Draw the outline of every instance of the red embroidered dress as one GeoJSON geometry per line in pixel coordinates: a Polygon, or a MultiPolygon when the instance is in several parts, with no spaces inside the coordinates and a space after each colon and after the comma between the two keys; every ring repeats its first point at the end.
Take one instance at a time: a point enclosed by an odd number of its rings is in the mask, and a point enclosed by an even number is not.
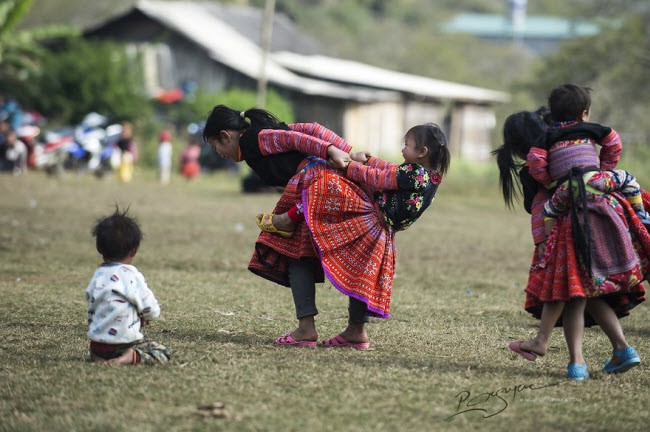
{"type": "Polygon", "coordinates": [[[419,165],[407,163],[398,165],[372,157],[366,165],[356,162],[350,162],[345,178],[333,170],[320,171],[314,182],[303,192],[303,208],[306,221],[320,255],[322,266],[328,278],[338,290],[367,304],[369,315],[388,319],[390,312],[390,304],[396,259],[394,236],[396,231],[407,229],[426,209],[432,201],[441,181],[441,176],[419,165]]]}
{"type": "MultiPolygon", "coordinates": [[[[539,319],[543,303],[553,301],[567,301],[572,298],[601,297],[610,303],[619,317],[629,314],[629,310],[644,301],[644,290],[641,283],[647,276],[650,269],[650,236],[627,200],[619,193],[587,193],[588,226],[591,237],[591,266],[588,270],[579,259],[574,241],[572,221],[570,215],[560,216],[554,229],[548,238],[546,255],[541,261],[534,257],[526,290],[526,309],[539,319]]],[[[572,125],[565,128],[550,129],[549,150],[533,148],[529,154],[527,163],[532,176],[542,184],[561,183],[572,167],[614,169],[619,160],[621,149],[621,140],[616,132],[606,127],[599,140],[579,127],[592,125],[572,125]],[[601,144],[600,158],[594,145],[601,144]]],[[[588,316],[586,325],[594,324],[588,316]]]]}
{"type": "MultiPolygon", "coordinates": [[[[300,123],[287,126],[285,130],[267,129],[246,131],[239,143],[244,159],[258,175],[271,184],[286,186],[273,211],[276,214],[284,213],[302,199],[302,192],[311,182],[318,171],[328,169],[324,160],[308,157],[308,154],[314,154],[326,159],[327,147],[332,144],[348,153],[352,148],[347,142],[332,131],[316,123],[300,123]]],[[[285,286],[289,286],[288,271],[288,258],[318,258],[308,229],[305,224],[299,224],[293,236],[288,238],[265,232],[259,234],[248,268],[252,272],[269,280],[285,286]]],[[[324,275],[320,265],[315,265],[314,270],[317,282],[324,282],[324,275]]]]}

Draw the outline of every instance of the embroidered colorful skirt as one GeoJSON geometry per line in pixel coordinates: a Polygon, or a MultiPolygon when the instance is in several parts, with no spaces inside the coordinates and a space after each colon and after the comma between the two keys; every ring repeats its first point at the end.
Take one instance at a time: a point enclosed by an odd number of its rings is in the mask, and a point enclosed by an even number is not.
{"type": "Polygon", "coordinates": [[[390,229],[372,199],[361,187],[334,171],[319,171],[318,175],[303,193],[303,209],[306,221],[319,254],[322,266],[327,277],[336,288],[343,293],[367,304],[369,315],[384,318],[389,318],[391,295],[395,269],[394,231],[390,229]]]}
{"type": "MultiPolygon", "coordinates": [[[[576,298],[602,298],[612,306],[618,317],[628,316],[630,310],[645,300],[645,291],[642,283],[650,274],[650,234],[637,217],[628,201],[618,193],[600,195],[590,195],[588,202],[588,225],[591,237],[591,273],[582,265],[574,244],[571,219],[569,215],[558,218],[556,227],[548,238],[546,255],[541,259],[534,255],[526,291],[525,309],[536,317],[540,318],[543,302],[566,301],[576,298]]],[[[589,326],[595,323],[587,313],[585,325],[589,326]]]]}
{"type": "MultiPolygon", "coordinates": [[[[261,232],[255,244],[255,250],[248,266],[250,271],[266,279],[285,286],[289,287],[288,266],[288,259],[313,258],[318,258],[308,227],[305,223],[299,223],[293,236],[286,238],[273,233],[261,232]]],[[[274,215],[286,212],[297,203],[301,202],[303,190],[307,188],[320,172],[329,169],[324,161],[317,159],[313,159],[302,170],[292,177],[284,190],[273,211],[274,215]]],[[[324,274],[321,266],[316,263],[314,267],[315,282],[324,282],[324,274]]]]}

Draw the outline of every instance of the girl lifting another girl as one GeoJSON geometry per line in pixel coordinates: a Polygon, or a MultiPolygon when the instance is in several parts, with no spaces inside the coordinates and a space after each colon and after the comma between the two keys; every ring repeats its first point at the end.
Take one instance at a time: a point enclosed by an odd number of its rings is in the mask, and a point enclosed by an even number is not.
{"type": "Polygon", "coordinates": [[[441,178],[449,165],[449,154],[444,136],[438,127],[431,124],[414,128],[407,134],[404,165],[393,164],[361,153],[349,154],[351,146],[336,134],[315,123],[286,125],[266,111],[253,109],[240,113],[224,106],[216,106],[208,118],[203,136],[220,155],[236,161],[244,161],[270,185],[287,185],[272,214],[279,215],[285,213],[297,203],[303,203],[307,223],[297,224],[287,231],[270,228],[260,234],[248,269],[269,280],[291,287],[299,328],[275,340],[277,344],[307,347],[316,346],[318,338],[314,317],[318,313],[315,300],[315,283],[324,281],[324,270],[336,287],[350,297],[348,330],[324,342],[324,346],[351,346],[362,350],[370,345],[365,330],[366,314],[388,318],[395,261],[394,230],[404,229],[420,216],[432,200],[441,178]],[[349,178],[364,183],[363,187],[328,166],[328,157],[332,166],[345,168],[349,178]],[[352,229],[358,233],[357,239],[350,235],[352,229]],[[396,192],[381,194],[380,190],[396,192]]]}

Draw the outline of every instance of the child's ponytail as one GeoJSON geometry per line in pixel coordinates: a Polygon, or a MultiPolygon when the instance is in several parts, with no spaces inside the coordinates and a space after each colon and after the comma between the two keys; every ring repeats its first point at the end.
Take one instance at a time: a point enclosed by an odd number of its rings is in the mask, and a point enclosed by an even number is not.
{"type": "Polygon", "coordinates": [[[499,173],[500,186],[506,205],[511,208],[515,199],[522,194],[522,187],[519,177],[519,171],[523,166],[531,147],[545,147],[545,126],[543,118],[543,113],[541,109],[534,112],[524,111],[518,112],[509,116],[504,123],[503,132],[504,144],[491,153],[496,156],[499,173]]]}
{"type": "Polygon", "coordinates": [[[427,123],[412,127],[406,134],[406,137],[411,136],[414,140],[417,148],[426,147],[428,148],[429,161],[432,167],[438,171],[443,176],[448,170],[451,158],[446,137],[440,128],[435,123],[427,123]]]}

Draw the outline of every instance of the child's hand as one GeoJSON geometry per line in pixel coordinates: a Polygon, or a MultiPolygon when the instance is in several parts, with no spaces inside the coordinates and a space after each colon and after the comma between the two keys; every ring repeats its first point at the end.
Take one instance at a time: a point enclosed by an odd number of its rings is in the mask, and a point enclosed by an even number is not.
{"type": "Polygon", "coordinates": [[[343,169],[346,168],[351,160],[350,155],[344,151],[332,145],[330,145],[327,150],[327,153],[329,157],[329,163],[331,167],[343,169]]]}
{"type": "Polygon", "coordinates": [[[366,164],[371,155],[369,152],[356,152],[354,153],[350,153],[350,158],[354,161],[366,164]]]}
{"type": "Polygon", "coordinates": [[[143,315],[139,315],[139,316],[141,323],[141,327],[145,327],[150,325],[150,320],[146,319],[145,319],[143,315]]]}

